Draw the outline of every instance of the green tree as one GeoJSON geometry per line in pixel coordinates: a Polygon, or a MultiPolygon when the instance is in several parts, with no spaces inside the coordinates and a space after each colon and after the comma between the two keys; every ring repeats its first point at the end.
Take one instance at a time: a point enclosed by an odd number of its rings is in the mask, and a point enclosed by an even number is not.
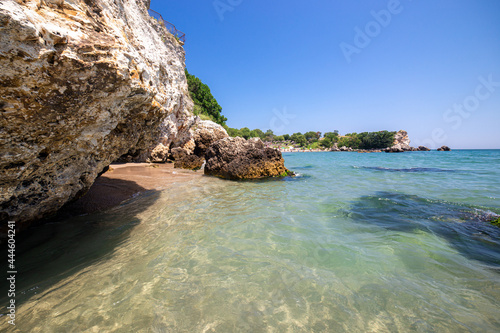
{"type": "Polygon", "coordinates": [[[332,140],[328,137],[325,137],[324,139],[320,141],[320,145],[325,148],[331,148],[333,144],[332,140]]]}
{"type": "Polygon", "coordinates": [[[297,144],[303,147],[304,146],[307,144],[307,141],[305,137],[302,133],[299,132],[295,133],[289,138],[297,144]]]}
{"type": "Polygon", "coordinates": [[[373,132],[351,133],[345,135],[347,136],[338,138],[337,142],[339,147],[345,146],[350,147],[354,149],[379,149],[389,147],[391,146],[394,140],[394,136],[396,132],[382,131],[377,132],[373,132]]]}
{"type": "Polygon", "coordinates": [[[318,141],[319,137],[320,139],[321,133],[319,132],[309,131],[304,134],[304,136],[309,143],[313,142],[318,141]]]}
{"type": "Polygon", "coordinates": [[[290,135],[288,134],[284,134],[283,137],[285,141],[290,140],[290,135]]]}
{"type": "Polygon", "coordinates": [[[270,129],[269,129],[264,133],[263,138],[263,140],[266,141],[273,141],[275,136],[272,130],[270,129]]]}
{"type": "Polygon", "coordinates": [[[335,132],[328,132],[324,133],[324,138],[329,138],[332,143],[334,143],[338,141],[339,137],[338,131],[333,131],[335,132]]]}
{"type": "Polygon", "coordinates": [[[286,140],[285,139],[283,135],[279,135],[281,136],[274,136],[273,140],[277,142],[281,142],[286,140]]]}
{"type": "Polygon", "coordinates": [[[240,130],[233,128],[228,128],[226,129],[229,136],[234,137],[239,137],[237,136],[241,137],[241,135],[240,130]]]}
{"type": "Polygon", "coordinates": [[[251,131],[251,137],[257,137],[263,139],[264,137],[264,132],[262,130],[258,129],[255,129],[251,131]]]}
{"type": "Polygon", "coordinates": [[[240,136],[246,139],[249,139],[251,136],[251,132],[249,128],[245,127],[240,129],[240,136]]]}
{"type": "Polygon", "coordinates": [[[208,116],[215,122],[221,125],[225,125],[227,118],[221,114],[222,108],[218,103],[211,93],[209,87],[205,84],[197,77],[188,73],[187,68],[185,72],[188,84],[188,89],[195,105],[193,112],[196,114],[203,114],[208,116]]]}

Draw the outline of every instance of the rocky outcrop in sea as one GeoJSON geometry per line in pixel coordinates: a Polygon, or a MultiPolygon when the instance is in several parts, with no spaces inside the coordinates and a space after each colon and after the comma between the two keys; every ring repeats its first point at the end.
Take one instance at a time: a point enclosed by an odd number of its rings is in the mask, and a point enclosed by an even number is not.
{"type": "Polygon", "coordinates": [[[410,140],[407,132],[403,130],[399,130],[395,135],[395,139],[393,145],[393,146],[387,148],[383,151],[390,153],[396,153],[408,151],[430,151],[430,149],[424,146],[419,146],[418,148],[412,147],[410,145],[410,140]]]}
{"type": "Polygon", "coordinates": [[[438,151],[451,151],[451,149],[447,146],[441,146],[441,147],[436,150],[438,151]]]}
{"type": "Polygon", "coordinates": [[[393,146],[389,147],[385,149],[385,152],[394,153],[402,152],[407,151],[416,151],[417,149],[413,147],[410,146],[410,140],[407,131],[401,130],[395,134],[393,145],[393,146]]]}
{"type": "Polygon", "coordinates": [[[246,140],[240,137],[228,137],[216,142],[209,147],[205,155],[206,164],[204,171],[205,174],[233,180],[250,179],[255,179],[271,177],[282,177],[294,174],[284,166],[284,160],[279,150],[271,148],[265,148],[263,142],[258,138],[253,138],[246,140]]]}
{"type": "Polygon", "coordinates": [[[15,220],[20,224],[52,214],[67,202],[84,194],[102,170],[123,154],[134,156],[152,146],[160,134],[160,125],[178,129],[184,124],[177,119],[186,119],[190,114],[190,100],[184,70],[184,50],[172,35],[147,13],[147,1],[114,0],[36,1],[8,1],[0,1],[0,80],[1,110],[0,127],[0,221],[15,220]]]}

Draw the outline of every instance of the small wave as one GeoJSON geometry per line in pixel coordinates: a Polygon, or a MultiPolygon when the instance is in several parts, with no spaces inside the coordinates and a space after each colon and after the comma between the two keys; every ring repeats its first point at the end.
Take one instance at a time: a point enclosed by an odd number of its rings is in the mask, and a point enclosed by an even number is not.
{"type": "Polygon", "coordinates": [[[296,171],[295,176],[291,177],[285,177],[281,180],[288,181],[301,181],[306,180],[312,178],[312,176],[307,174],[299,173],[297,173],[296,171]]]}
{"type": "Polygon", "coordinates": [[[436,168],[427,168],[423,167],[407,168],[393,168],[377,167],[355,166],[352,167],[355,169],[365,169],[378,171],[397,172],[417,173],[422,172],[430,172],[430,173],[434,172],[438,173],[439,172],[457,172],[457,170],[444,169],[436,168]]]}

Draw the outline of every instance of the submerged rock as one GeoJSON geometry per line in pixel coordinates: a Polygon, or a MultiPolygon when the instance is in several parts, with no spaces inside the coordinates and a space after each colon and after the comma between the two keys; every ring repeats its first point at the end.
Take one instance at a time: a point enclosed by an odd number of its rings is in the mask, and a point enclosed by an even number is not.
{"type": "Polygon", "coordinates": [[[279,150],[271,148],[265,148],[263,142],[257,138],[253,138],[248,140],[238,137],[232,138],[228,137],[216,142],[209,147],[205,155],[206,163],[204,171],[206,175],[211,175],[227,179],[239,180],[240,179],[254,179],[272,177],[281,177],[294,174],[284,166],[284,160],[279,150]]]}
{"type": "Polygon", "coordinates": [[[125,153],[133,155],[139,150],[149,147],[157,138],[159,126],[168,115],[176,116],[187,112],[186,107],[190,99],[184,71],[184,50],[174,37],[149,16],[143,1],[108,0],[74,1],[7,1],[0,1],[0,95],[2,99],[0,103],[0,189],[0,221],[15,220],[18,226],[56,211],[67,202],[85,193],[100,172],[113,161],[125,153]]]}
{"type": "Polygon", "coordinates": [[[451,151],[451,149],[447,146],[443,146],[439,148],[438,147],[437,151],[451,151]]]}

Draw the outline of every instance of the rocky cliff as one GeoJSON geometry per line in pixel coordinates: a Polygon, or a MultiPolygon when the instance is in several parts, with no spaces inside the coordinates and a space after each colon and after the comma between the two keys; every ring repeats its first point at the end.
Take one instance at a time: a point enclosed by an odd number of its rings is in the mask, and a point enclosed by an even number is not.
{"type": "Polygon", "coordinates": [[[384,151],[389,152],[396,152],[413,151],[418,150],[415,148],[410,146],[410,140],[407,131],[401,130],[395,134],[394,139],[393,146],[389,147],[384,151]]]}
{"type": "MultiPolygon", "coordinates": [[[[15,220],[21,224],[54,212],[67,202],[82,194],[90,187],[100,171],[124,153],[133,154],[152,145],[159,134],[159,125],[166,119],[184,119],[189,112],[189,98],[184,70],[184,49],[168,32],[147,14],[147,0],[1,0],[0,8],[0,221],[15,220]]],[[[178,125],[167,120],[165,124],[178,125]]]]}
{"type": "Polygon", "coordinates": [[[394,141],[393,145],[399,145],[402,147],[410,147],[410,140],[407,131],[401,130],[395,134],[394,141]]]}

